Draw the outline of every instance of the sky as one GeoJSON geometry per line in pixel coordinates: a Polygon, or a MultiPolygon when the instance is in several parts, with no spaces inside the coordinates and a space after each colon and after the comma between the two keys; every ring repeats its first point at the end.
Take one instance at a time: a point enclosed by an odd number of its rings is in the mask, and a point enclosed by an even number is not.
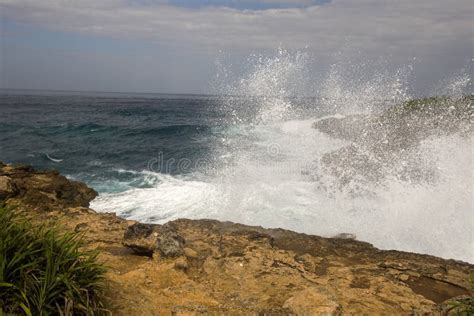
{"type": "Polygon", "coordinates": [[[468,0],[240,0],[0,0],[0,88],[21,89],[93,91],[172,93],[214,93],[214,85],[219,61],[223,60],[235,72],[244,71],[251,55],[272,56],[282,47],[290,51],[307,53],[311,61],[308,65],[316,83],[335,63],[375,65],[390,69],[409,65],[413,70],[414,89],[426,94],[436,83],[460,72],[472,73],[474,46],[474,2],[468,0]]]}

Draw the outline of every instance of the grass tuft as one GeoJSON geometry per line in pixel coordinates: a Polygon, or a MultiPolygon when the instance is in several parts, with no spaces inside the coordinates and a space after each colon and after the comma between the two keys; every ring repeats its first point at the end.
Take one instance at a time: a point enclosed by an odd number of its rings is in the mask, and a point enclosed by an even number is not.
{"type": "Polygon", "coordinates": [[[0,207],[0,314],[29,315],[93,315],[102,314],[104,310],[100,299],[103,283],[105,269],[97,260],[98,252],[82,250],[83,243],[80,235],[76,233],[59,233],[56,227],[34,226],[17,218],[11,210],[0,207]]]}

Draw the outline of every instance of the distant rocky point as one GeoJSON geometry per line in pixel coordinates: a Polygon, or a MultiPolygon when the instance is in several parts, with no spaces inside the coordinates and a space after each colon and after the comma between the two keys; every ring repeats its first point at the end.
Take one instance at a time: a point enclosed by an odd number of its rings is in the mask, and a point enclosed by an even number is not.
{"type": "Polygon", "coordinates": [[[34,223],[51,222],[65,230],[83,233],[88,248],[100,249],[100,259],[109,268],[106,278],[106,307],[114,315],[331,315],[354,314],[416,315],[420,314],[441,315],[460,302],[472,302],[474,266],[468,263],[400,251],[382,251],[365,242],[355,240],[352,234],[341,234],[332,238],[325,238],[279,229],[269,229],[213,220],[199,220],[179,219],[163,225],[143,224],[121,218],[112,213],[98,213],[87,207],[97,193],[82,183],[69,180],[54,171],[36,171],[32,167],[0,164],[0,202],[34,223]]]}
{"type": "Polygon", "coordinates": [[[388,176],[394,176],[404,180],[416,183],[435,181],[435,171],[421,161],[419,155],[416,150],[420,143],[432,137],[441,137],[456,134],[462,137],[469,137],[473,135],[474,129],[474,96],[454,97],[436,97],[412,100],[397,106],[390,107],[378,113],[362,115],[358,114],[341,117],[330,117],[319,120],[312,124],[314,128],[333,137],[347,141],[348,145],[332,152],[326,153],[321,160],[321,165],[327,172],[335,177],[335,185],[339,187],[355,182],[359,184],[372,183],[378,183],[388,176]]]}

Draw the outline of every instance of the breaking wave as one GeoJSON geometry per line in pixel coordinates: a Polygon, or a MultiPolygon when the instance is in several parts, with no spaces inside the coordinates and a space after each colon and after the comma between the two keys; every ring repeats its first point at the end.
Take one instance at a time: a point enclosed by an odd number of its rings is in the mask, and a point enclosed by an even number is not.
{"type": "MultiPolygon", "coordinates": [[[[188,173],[171,175],[153,167],[134,174],[131,181],[141,181],[141,185],[131,185],[125,191],[104,193],[91,206],[99,211],[112,211],[132,219],[160,223],[179,218],[212,218],[268,227],[280,227],[307,233],[330,236],[340,233],[350,233],[381,248],[419,252],[474,262],[473,224],[473,175],[471,113],[467,129],[425,135],[421,127],[410,131],[414,143],[404,147],[403,143],[394,149],[391,143],[400,140],[385,132],[354,125],[364,143],[314,127],[317,122],[323,122],[365,119],[411,99],[409,92],[409,77],[412,67],[403,67],[393,72],[379,70],[355,81],[353,67],[348,71],[341,65],[334,65],[315,91],[301,91],[311,85],[308,55],[280,50],[274,57],[252,56],[246,73],[232,80],[223,66],[219,75],[219,109],[224,115],[218,125],[204,131],[214,135],[210,157],[203,157],[202,165],[188,173]],[[341,166],[333,165],[333,161],[346,161],[341,166]],[[306,97],[314,92],[320,93],[317,98],[306,97]],[[336,156],[345,150],[351,153],[345,156],[336,156]]],[[[470,79],[466,73],[461,73],[442,83],[447,107],[461,97],[470,79]]],[[[391,125],[390,118],[382,124],[391,125]]],[[[357,134],[351,129],[348,136],[357,134]]],[[[467,110],[473,110],[471,101],[467,110]]]]}

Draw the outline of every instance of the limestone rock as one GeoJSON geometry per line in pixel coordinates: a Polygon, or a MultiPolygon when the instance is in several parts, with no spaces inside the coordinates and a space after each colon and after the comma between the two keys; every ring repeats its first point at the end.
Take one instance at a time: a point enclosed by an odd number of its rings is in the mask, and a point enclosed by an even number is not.
{"type": "Polygon", "coordinates": [[[0,168],[0,199],[10,198],[12,204],[23,204],[28,205],[36,209],[50,211],[56,208],[73,207],[88,207],[90,202],[97,196],[97,192],[82,183],[70,180],[60,174],[56,171],[37,171],[30,166],[2,165],[0,168]]]}
{"type": "Polygon", "coordinates": [[[451,303],[472,304],[473,291],[471,277],[474,273],[474,266],[468,263],[431,256],[392,250],[380,250],[365,242],[342,238],[326,238],[279,229],[270,229],[214,220],[197,220],[179,219],[163,225],[142,224],[120,218],[112,213],[100,213],[84,207],[67,207],[71,204],[79,204],[75,196],[68,196],[68,189],[86,198],[85,188],[67,180],[62,188],[50,182],[62,183],[60,175],[54,172],[39,172],[26,166],[4,165],[0,164],[0,176],[5,189],[5,182],[13,185],[13,195],[5,203],[18,202],[18,211],[35,226],[51,221],[68,231],[77,231],[83,234],[87,248],[99,250],[101,259],[109,268],[106,278],[107,285],[104,290],[106,307],[113,315],[269,315],[337,315],[343,312],[350,315],[437,315],[452,307],[451,303]],[[40,206],[51,211],[39,212],[29,204],[36,193],[46,197],[40,206]],[[136,252],[167,260],[152,261],[147,257],[136,255],[136,252]]]}
{"type": "Polygon", "coordinates": [[[136,252],[137,254],[150,256],[157,255],[161,257],[178,257],[184,254],[183,248],[185,241],[183,237],[178,234],[175,230],[168,225],[162,225],[137,223],[128,227],[124,235],[123,245],[130,248],[136,252]]]}
{"type": "Polygon", "coordinates": [[[298,315],[306,316],[315,315],[342,315],[342,309],[340,305],[332,298],[322,290],[311,287],[301,291],[286,301],[283,307],[287,308],[293,312],[298,315]]]}

